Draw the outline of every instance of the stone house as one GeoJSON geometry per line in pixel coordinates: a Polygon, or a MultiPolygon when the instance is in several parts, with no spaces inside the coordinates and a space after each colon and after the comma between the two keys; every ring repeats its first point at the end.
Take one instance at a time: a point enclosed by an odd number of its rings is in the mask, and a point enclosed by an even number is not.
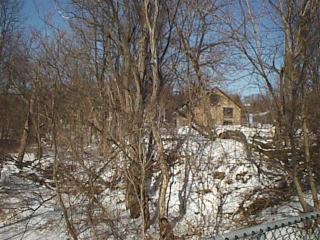
{"type": "Polygon", "coordinates": [[[177,119],[177,125],[180,126],[188,125],[191,122],[204,127],[208,127],[216,125],[242,125],[242,109],[241,105],[234,100],[219,88],[215,87],[210,91],[206,91],[193,107],[185,107],[181,110],[178,118],[177,119]]]}

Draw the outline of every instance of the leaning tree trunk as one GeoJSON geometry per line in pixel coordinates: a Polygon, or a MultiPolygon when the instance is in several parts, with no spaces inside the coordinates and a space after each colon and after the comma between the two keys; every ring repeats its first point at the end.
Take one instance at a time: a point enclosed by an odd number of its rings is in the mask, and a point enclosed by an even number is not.
{"type": "Polygon", "coordinates": [[[20,145],[19,147],[17,161],[19,166],[21,167],[23,162],[23,160],[28,142],[29,137],[31,132],[32,122],[33,113],[36,94],[36,88],[35,86],[39,79],[39,72],[36,73],[36,77],[32,82],[32,87],[31,94],[29,102],[27,117],[25,121],[24,126],[23,132],[20,141],[20,145]]]}
{"type": "Polygon", "coordinates": [[[32,90],[31,97],[29,103],[28,111],[26,120],[25,120],[23,132],[20,141],[20,145],[18,150],[18,154],[17,161],[19,166],[22,166],[23,160],[28,142],[29,137],[30,135],[32,124],[32,117],[34,105],[34,94],[35,96],[34,90],[32,90]]]}

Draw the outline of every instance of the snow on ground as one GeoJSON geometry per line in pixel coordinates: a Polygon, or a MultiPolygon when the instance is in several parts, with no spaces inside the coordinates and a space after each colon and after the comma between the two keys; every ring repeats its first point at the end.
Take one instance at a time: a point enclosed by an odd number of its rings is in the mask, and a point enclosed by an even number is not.
{"type": "MultiPolygon", "coordinates": [[[[226,131],[239,131],[243,134],[244,134],[247,139],[248,142],[251,143],[254,141],[258,141],[260,142],[267,143],[272,142],[272,138],[274,137],[275,132],[275,128],[271,125],[265,124],[267,125],[260,125],[254,128],[250,128],[245,126],[237,125],[218,125],[212,130],[218,135],[226,131]]],[[[196,137],[200,135],[196,130],[187,126],[183,127],[181,127],[177,129],[177,134],[181,136],[184,135],[190,135],[194,137],[196,137]]]]}
{"type": "MultiPolygon", "coordinates": [[[[175,138],[182,139],[182,145],[179,151],[180,156],[175,163],[170,166],[171,176],[167,194],[168,204],[168,219],[177,221],[174,230],[177,235],[193,236],[210,234],[229,228],[246,194],[266,185],[272,185],[277,179],[263,178],[258,172],[257,166],[248,157],[244,147],[241,143],[231,139],[219,139],[211,141],[203,137],[193,130],[185,128],[179,128],[175,138]],[[192,131],[191,137],[184,137],[192,131]]],[[[53,191],[32,181],[20,178],[18,169],[12,163],[6,162],[1,173],[0,197],[2,206],[9,206],[3,211],[7,215],[14,215],[1,222],[0,231],[0,239],[67,239],[66,230],[62,216],[62,212],[58,205],[53,191]],[[15,206],[19,206],[19,211],[11,211],[15,206]],[[14,221],[19,222],[10,226],[14,221]],[[28,218],[31,214],[32,218],[28,218]],[[39,205],[44,200],[43,204],[39,205]]],[[[125,206],[125,198],[124,181],[119,181],[115,189],[108,188],[104,189],[100,196],[109,218],[113,221],[115,230],[127,234],[127,239],[136,239],[141,219],[130,219],[129,214],[125,206]]],[[[89,155],[84,166],[101,171],[101,175],[104,181],[109,181],[115,174],[118,168],[125,167],[120,163],[103,168],[104,160],[89,155]]],[[[256,129],[234,126],[224,126],[216,129],[217,133],[227,130],[240,130],[248,139],[258,135],[262,138],[272,138],[272,130],[266,128],[256,129]]],[[[48,168],[53,164],[52,152],[40,161],[34,161],[34,155],[26,155],[25,160],[32,164],[24,169],[30,173],[38,174],[39,167],[48,168]]],[[[151,213],[151,218],[155,216],[158,193],[159,173],[154,173],[149,194],[150,200],[149,204],[151,213]]],[[[165,150],[169,151],[176,145],[173,141],[165,143],[165,150]]],[[[83,231],[81,236],[85,239],[90,239],[90,233],[83,231]]],[[[156,231],[157,223],[148,230],[151,235],[156,231]]],[[[79,172],[76,177],[87,178],[84,174],[79,172]]],[[[266,215],[273,214],[274,210],[266,210],[266,215]]],[[[87,151],[94,151],[94,147],[90,147],[87,151]]],[[[111,232],[112,228],[105,232],[111,232]]]]}
{"type": "Polygon", "coordinates": [[[257,137],[268,139],[273,137],[274,135],[274,127],[270,125],[259,125],[259,126],[254,128],[250,128],[245,126],[235,125],[222,125],[216,127],[216,132],[219,134],[224,131],[228,130],[239,131],[243,133],[247,138],[248,139],[252,138],[257,137]]]}
{"type": "MultiPolygon", "coordinates": [[[[263,222],[267,222],[284,219],[290,216],[299,216],[303,211],[303,210],[299,201],[298,196],[292,196],[289,200],[273,207],[271,207],[267,208],[262,211],[261,212],[258,217],[257,220],[263,222]]],[[[313,205],[312,195],[310,191],[306,192],[305,193],[305,199],[310,208],[310,211],[314,211],[311,206],[313,205]]]]}
{"type": "Polygon", "coordinates": [[[205,230],[204,234],[212,233],[218,225],[223,223],[226,227],[228,217],[238,210],[239,205],[243,198],[245,192],[251,191],[260,185],[256,167],[250,163],[247,159],[246,153],[243,149],[242,144],[234,140],[229,140],[217,139],[214,143],[203,139],[196,142],[191,140],[184,145],[184,164],[175,167],[171,185],[169,209],[173,218],[179,216],[179,193],[181,199],[181,191],[185,189],[187,198],[186,207],[187,211],[182,221],[177,224],[176,229],[179,232],[191,235],[201,226],[205,230]]]}
{"type": "MultiPolygon", "coordinates": [[[[54,193],[50,190],[31,181],[18,176],[20,171],[12,162],[5,162],[1,172],[0,193],[0,218],[0,239],[14,239],[39,240],[45,239],[49,240],[60,239],[68,239],[65,231],[60,229],[65,229],[61,216],[61,211],[57,210],[56,204],[54,200],[54,193]]],[[[32,161],[33,155],[31,154],[26,154],[24,161],[32,161]]]]}

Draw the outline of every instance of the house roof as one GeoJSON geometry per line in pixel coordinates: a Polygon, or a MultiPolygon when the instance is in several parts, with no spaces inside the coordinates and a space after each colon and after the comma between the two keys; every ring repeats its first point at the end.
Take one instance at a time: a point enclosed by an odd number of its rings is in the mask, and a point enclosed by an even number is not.
{"type": "Polygon", "coordinates": [[[212,92],[219,92],[229,99],[231,101],[241,109],[242,109],[242,106],[237,102],[233,99],[227,94],[219,88],[218,87],[214,87],[212,90],[212,92]]]}
{"type": "MultiPolygon", "coordinates": [[[[237,102],[233,99],[227,94],[219,88],[217,87],[215,87],[211,90],[213,93],[218,91],[219,92],[227,98],[237,106],[241,109],[243,108],[242,105],[237,102]]],[[[181,113],[185,110],[189,103],[189,101],[188,101],[184,103],[183,103],[179,106],[177,107],[176,111],[180,113],[181,113]]]]}

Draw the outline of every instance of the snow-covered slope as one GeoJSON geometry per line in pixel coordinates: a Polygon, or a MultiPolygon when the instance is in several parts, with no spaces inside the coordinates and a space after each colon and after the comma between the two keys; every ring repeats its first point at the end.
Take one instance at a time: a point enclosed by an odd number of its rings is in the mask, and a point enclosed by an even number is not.
{"type": "MultiPolygon", "coordinates": [[[[252,161],[252,156],[248,157],[246,149],[241,142],[230,139],[219,139],[212,141],[207,139],[196,132],[190,135],[189,129],[179,129],[174,141],[165,140],[165,148],[167,152],[174,148],[180,139],[182,143],[177,154],[178,158],[170,165],[170,183],[167,193],[168,217],[174,225],[174,233],[180,236],[193,237],[220,232],[233,226],[246,195],[264,187],[274,184],[278,179],[271,179],[263,175],[252,161]]],[[[33,163],[23,169],[23,174],[11,162],[5,162],[2,171],[0,197],[3,204],[13,208],[19,205],[27,210],[14,212],[14,218],[3,218],[0,229],[0,239],[28,239],[66,239],[66,229],[62,215],[62,211],[57,203],[55,193],[50,187],[50,179],[45,179],[48,184],[41,185],[29,179],[25,179],[21,176],[36,174],[38,179],[44,179],[43,172],[52,166],[54,156],[50,155],[40,161],[34,161],[33,155],[27,155],[25,160],[33,163]],[[17,234],[16,238],[9,238],[17,234]]],[[[141,219],[131,219],[125,205],[125,194],[124,181],[117,181],[116,186],[105,188],[98,194],[112,226],[99,225],[105,234],[111,234],[107,239],[112,239],[111,235],[116,231],[121,235],[125,235],[127,239],[138,239],[141,219]]],[[[87,167],[101,171],[100,175],[105,182],[109,182],[123,166],[120,161],[115,165],[102,168],[105,164],[102,159],[94,157],[95,147],[88,147],[87,151],[91,153],[83,164],[87,167]]],[[[83,200],[83,195],[71,196],[63,195],[69,202],[75,204],[78,213],[73,216],[78,218],[79,229],[83,229],[80,235],[83,239],[93,238],[89,230],[80,224],[84,217],[85,205],[89,204],[88,200],[83,200]]],[[[153,175],[148,195],[151,219],[156,217],[159,186],[159,169],[153,175]]],[[[270,138],[272,131],[240,128],[248,139],[258,134],[270,138]]],[[[155,220],[148,232],[150,236],[157,236],[158,228],[157,222],[155,220]]],[[[75,177],[86,181],[86,176],[76,167],[74,171],[75,177]]],[[[7,215],[11,214],[9,207],[2,212],[7,215]]],[[[217,132],[225,131],[227,128],[220,128],[217,132]]]]}

